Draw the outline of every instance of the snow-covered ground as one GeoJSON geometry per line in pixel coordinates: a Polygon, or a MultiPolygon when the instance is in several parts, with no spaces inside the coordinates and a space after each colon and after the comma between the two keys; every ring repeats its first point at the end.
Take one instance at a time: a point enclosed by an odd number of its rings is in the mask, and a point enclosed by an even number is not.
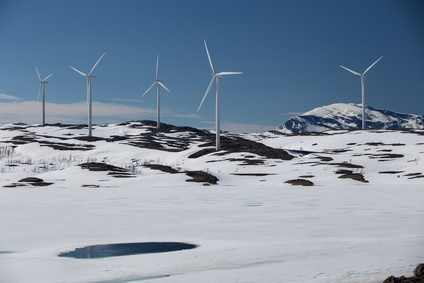
{"type": "MultiPolygon", "coordinates": [[[[174,139],[190,137],[185,150],[165,151],[131,145],[126,141],[87,141],[72,138],[85,135],[87,130],[52,126],[11,129],[12,125],[1,125],[0,130],[0,282],[263,282],[381,282],[390,275],[410,275],[412,269],[424,259],[424,177],[424,137],[421,132],[379,131],[337,131],[318,136],[284,136],[267,133],[243,135],[243,137],[277,148],[286,149],[296,157],[291,160],[268,159],[256,154],[240,152],[223,155],[208,154],[198,158],[188,157],[204,148],[198,146],[205,143],[186,132],[170,132],[155,138],[167,148],[172,148],[174,139]],[[174,252],[91,259],[57,257],[59,253],[90,245],[101,244],[162,241],[191,243],[199,246],[194,249],[174,252]],[[145,164],[166,165],[181,171],[202,170],[218,177],[218,184],[206,186],[202,183],[186,182],[189,177],[183,173],[173,174],[147,168],[145,164]],[[106,172],[95,172],[80,168],[77,164],[96,161],[129,168],[134,178],[114,178],[106,172]],[[8,187],[25,177],[37,177],[53,184],[45,187],[24,186],[8,187]],[[353,174],[361,174],[367,182],[338,177],[337,170],[351,170],[353,174]],[[92,145],[91,150],[54,150],[47,142],[82,148],[92,145]],[[310,180],[315,186],[292,186],[284,181],[300,178],[310,180]],[[18,135],[35,139],[23,144],[11,143],[18,135]],[[263,160],[262,164],[246,165],[242,160],[263,160]]],[[[95,128],[94,135],[105,138],[112,136],[141,136],[149,132],[146,128],[123,125],[109,125],[95,128]]]]}

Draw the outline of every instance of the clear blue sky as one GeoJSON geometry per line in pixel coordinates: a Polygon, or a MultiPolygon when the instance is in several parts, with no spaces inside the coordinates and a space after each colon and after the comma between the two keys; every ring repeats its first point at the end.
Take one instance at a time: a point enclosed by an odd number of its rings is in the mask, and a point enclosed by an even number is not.
{"type": "Polygon", "coordinates": [[[366,81],[366,104],[376,108],[382,108],[405,113],[424,114],[424,1],[418,0],[334,0],[330,1],[300,0],[292,1],[276,0],[222,0],[212,1],[190,0],[93,0],[89,1],[25,0],[0,0],[0,123],[19,122],[41,123],[41,103],[36,103],[39,84],[35,69],[36,64],[43,78],[54,72],[46,87],[47,123],[63,122],[87,123],[86,79],[72,70],[70,65],[87,73],[102,54],[107,53],[92,74],[98,77],[93,81],[93,122],[97,124],[130,120],[156,119],[156,95],[154,90],[141,99],[142,94],[154,82],[156,57],[159,53],[159,77],[173,93],[161,92],[162,122],[204,128],[214,128],[215,88],[209,95],[198,114],[197,109],[211,79],[211,72],[203,43],[206,39],[216,71],[242,71],[243,75],[228,76],[220,80],[222,130],[254,131],[277,128],[291,116],[331,103],[361,103],[360,78],[338,67],[342,65],[361,73],[380,56],[385,56],[369,72],[366,81]]]}

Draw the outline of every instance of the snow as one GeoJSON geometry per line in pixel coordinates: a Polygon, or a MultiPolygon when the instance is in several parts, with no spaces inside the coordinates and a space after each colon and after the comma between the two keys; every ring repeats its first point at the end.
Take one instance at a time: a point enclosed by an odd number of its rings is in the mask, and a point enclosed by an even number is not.
{"type": "MultiPolygon", "coordinates": [[[[326,106],[318,107],[299,116],[291,117],[285,124],[280,126],[276,130],[282,133],[289,134],[301,132],[320,132],[332,129],[349,129],[361,127],[362,115],[362,104],[344,103],[336,103],[326,106]]],[[[382,109],[377,109],[367,106],[365,107],[366,119],[367,128],[402,128],[421,129],[424,127],[423,122],[423,116],[411,114],[397,113],[382,109]]]]}
{"type": "MultiPolygon", "coordinates": [[[[248,153],[233,153],[222,156],[211,154],[195,159],[187,158],[199,150],[199,142],[193,142],[186,151],[170,152],[130,146],[122,142],[64,140],[60,138],[84,135],[87,130],[52,127],[27,127],[34,136],[45,135],[52,141],[95,145],[95,149],[86,151],[56,150],[34,142],[17,146],[13,154],[8,154],[11,144],[6,142],[24,132],[17,130],[0,130],[0,168],[0,278],[0,282],[263,282],[381,282],[390,275],[409,275],[414,267],[423,260],[424,232],[424,178],[410,179],[409,173],[424,173],[424,144],[422,134],[397,131],[331,131],[319,136],[283,136],[270,133],[244,134],[243,137],[277,148],[289,149],[297,157],[289,161],[268,159],[261,165],[245,165],[229,160],[243,158],[260,159],[264,157],[248,153]],[[59,253],[90,245],[102,244],[159,241],[185,242],[200,245],[194,249],[175,252],[92,259],[57,257],[59,253]],[[170,174],[142,167],[141,163],[159,163],[183,170],[206,170],[219,178],[219,185],[205,186],[201,183],[186,182],[186,174],[170,174]],[[135,169],[135,178],[113,178],[105,172],[91,172],[76,165],[92,160],[135,169]],[[361,165],[362,169],[349,169],[362,174],[369,183],[339,178],[334,172],[340,168],[331,164],[344,162],[361,165]],[[54,183],[47,187],[2,187],[29,175],[54,183]],[[312,174],[313,187],[292,186],[283,182],[312,174]],[[401,158],[369,158],[382,153],[402,154],[401,158]],[[233,173],[263,173],[263,176],[240,176],[233,173]],[[316,157],[331,157],[334,161],[321,163],[316,157]],[[403,171],[396,174],[381,174],[380,171],[403,171]],[[94,184],[99,187],[81,187],[94,184]],[[6,164],[18,164],[12,168],[6,164]]],[[[109,125],[95,128],[95,136],[122,135],[139,135],[147,131],[122,125],[109,125]]],[[[180,137],[179,132],[157,138],[180,137]]],[[[1,125],[0,129],[6,129],[11,125],[1,125]]]]}

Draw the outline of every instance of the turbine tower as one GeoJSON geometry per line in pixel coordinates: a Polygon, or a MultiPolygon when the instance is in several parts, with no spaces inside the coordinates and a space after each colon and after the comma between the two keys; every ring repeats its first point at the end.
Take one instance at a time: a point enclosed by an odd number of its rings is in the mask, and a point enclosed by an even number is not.
{"type": "Polygon", "coordinates": [[[46,77],[47,78],[42,79],[36,66],[35,66],[38,77],[40,81],[40,87],[37,99],[38,102],[41,90],[43,90],[42,103],[42,114],[43,112],[42,124],[44,127],[45,123],[45,84],[49,84],[48,83],[46,80],[53,75],[53,73],[46,77]]]}
{"type": "Polygon", "coordinates": [[[72,69],[83,76],[87,77],[87,92],[88,112],[88,119],[89,133],[89,137],[93,136],[92,135],[92,104],[91,85],[91,79],[97,77],[91,75],[97,65],[103,57],[105,54],[104,52],[103,54],[92,68],[90,72],[87,74],[84,73],[76,69],[71,66],[72,69]]]}
{"type": "Polygon", "coordinates": [[[362,97],[362,129],[365,129],[365,88],[364,83],[365,83],[364,79],[366,78],[365,74],[384,56],[382,56],[377,60],[365,70],[365,72],[361,74],[347,68],[341,65],[339,66],[346,70],[352,73],[361,77],[361,81],[362,97]]]}
{"type": "Polygon", "coordinates": [[[161,86],[170,93],[171,93],[165,86],[163,83],[163,81],[159,81],[158,78],[158,65],[159,55],[157,55],[156,74],[156,79],[154,82],[147,90],[142,96],[142,97],[150,91],[156,83],[157,87],[157,129],[161,128],[160,127],[160,86],[161,86]]]}
{"type": "Polygon", "coordinates": [[[206,41],[204,39],[204,43],[207,54],[212,71],[212,78],[204,96],[198,109],[197,111],[198,113],[204,101],[210,90],[215,79],[216,79],[216,151],[220,151],[220,114],[219,93],[219,78],[223,78],[227,75],[242,74],[242,72],[224,72],[216,73],[207,47],[206,41]]]}

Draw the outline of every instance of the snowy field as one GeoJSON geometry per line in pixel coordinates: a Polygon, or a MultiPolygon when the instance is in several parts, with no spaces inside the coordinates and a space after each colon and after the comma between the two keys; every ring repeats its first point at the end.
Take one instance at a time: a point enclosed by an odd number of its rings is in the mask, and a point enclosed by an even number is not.
{"type": "MultiPolygon", "coordinates": [[[[339,131],[320,136],[284,136],[267,133],[241,135],[245,138],[279,149],[285,149],[296,157],[291,160],[266,159],[253,153],[208,154],[197,158],[188,158],[206,143],[188,132],[169,132],[154,138],[168,148],[173,147],[175,140],[183,138],[188,147],[177,151],[167,151],[135,146],[126,140],[106,141],[86,141],[74,138],[87,134],[85,129],[1,125],[0,130],[0,230],[0,282],[381,282],[390,275],[410,275],[413,268],[424,259],[424,177],[424,138],[421,132],[381,131],[339,131]],[[59,253],[90,245],[133,242],[184,242],[199,245],[195,249],[172,252],[92,259],[58,258],[59,253]],[[173,174],[147,168],[145,164],[159,164],[169,166],[183,172],[194,170],[206,171],[219,179],[218,184],[206,186],[202,183],[185,181],[190,178],[183,173],[173,174]],[[92,172],[77,165],[89,161],[102,162],[128,169],[134,175],[129,178],[116,178],[104,171],[92,172]],[[27,186],[11,186],[26,177],[37,177],[53,184],[43,187],[27,186]],[[365,181],[339,177],[338,170],[351,170],[353,175],[362,175],[365,181]],[[313,182],[313,186],[292,186],[284,181],[303,178],[313,182]],[[242,160],[264,161],[247,166],[242,160]],[[65,145],[86,150],[58,148],[65,145]]],[[[94,129],[94,136],[106,138],[117,136],[137,137],[148,132],[148,128],[126,125],[110,125],[94,129]]]]}

